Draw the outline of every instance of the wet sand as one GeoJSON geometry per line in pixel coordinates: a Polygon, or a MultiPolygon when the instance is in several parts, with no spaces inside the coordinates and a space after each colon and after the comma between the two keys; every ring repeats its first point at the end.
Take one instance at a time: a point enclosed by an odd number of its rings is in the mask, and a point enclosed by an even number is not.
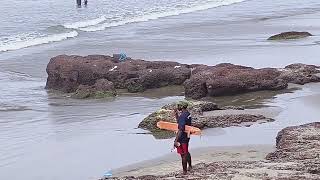
{"type": "MultiPolygon", "coordinates": [[[[256,161],[263,160],[268,153],[272,152],[276,148],[272,145],[249,145],[245,146],[237,146],[215,147],[210,147],[193,149],[190,151],[192,155],[193,160],[193,164],[202,163],[208,163],[222,161],[256,161]]],[[[155,175],[163,175],[168,174],[172,172],[181,171],[181,163],[180,156],[174,152],[161,157],[146,161],[121,168],[117,169],[113,172],[115,176],[132,176],[155,175]]]]}

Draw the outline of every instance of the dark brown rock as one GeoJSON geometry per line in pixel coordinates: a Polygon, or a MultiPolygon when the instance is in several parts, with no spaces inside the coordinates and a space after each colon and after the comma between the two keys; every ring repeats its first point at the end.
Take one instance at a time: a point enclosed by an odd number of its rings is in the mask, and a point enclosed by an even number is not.
{"type": "Polygon", "coordinates": [[[283,89],[287,87],[287,83],[281,79],[277,78],[280,76],[281,72],[276,69],[269,68],[263,69],[255,69],[248,67],[232,65],[233,64],[221,64],[210,68],[207,68],[199,72],[192,75],[190,79],[185,82],[185,95],[190,98],[197,99],[207,96],[217,96],[237,94],[246,92],[264,90],[276,90],[283,89]]]}
{"type": "Polygon", "coordinates": [[[266,158],[270,160],[281,161],[291,161],[311,159],[315,159],[320,158],[320,122],[316,122],[308,124],[305,125],[288,127],[280,131],[277,136],[276,141],[277,150],[275,152],[271,153],[266,158]]]}
{"type": "Polygon", "coordinates": [[[307,83],[316,82],[320,82],[320,76],[318,76],[318,73],[320,73],[319,67],[318,66],[302,64],[292,64],[285,67],[285,68],[281,70],[282,72],[279,78],[280,78],[289,83],[299,84],[303,85],[307,83]]]}
{"type": "Polygon", "coordinates": [[[291,64],[282,69],[271,68],[255,69],[254,68],[224,63],[209,67],[210,66],[198,66],[193,69],[190,79],[186,80],[184,84],[185,88],[185,96],[194,99],[199,99],[208,96],[217,96],[230,95],[248,92],[264,90],[278,90],[285,89],[288,85],[288,83],[300,84],[304,84],[312,82],[320,82],[319,70],[318,66],[302,64],[291,64]]]}
{"type": "Polygon", "coordinates": [[[268,40],[283,40],[298,39],[307,37],[312,36],[312,34],[308,32],[300,32],[293,31],[289,32],[286,32],[275,35],[268,38],[268,40]]]}
{"type": "Polygon", "coordinates": [[[82,57],[83,56],[74,56],[60,55],[51,59],[47,67],[48,78],[47,81],[46,88],[58,90],[65,92],[75,92],[78,88],[79,85],[86,85],[91,86],[99,79],[105,79],[114,83],[115,88],[120,89],[124,88],[129,90],[129,92],[141,92],[147,89],[156,88],[171,85],[181,85],[184,81],[190,77],[190,69],[185,65],[174,62],[159,61],[153,62],[138,60],[132,60],[130,59],[120,63],[118,59],[108,56],[94,55],[82,57]]]}
{"type": "Polygon", "coordinates": [[[209,66],[196,64],[190,65],[180,64],[176,62],[158,61],[153,62],[141,60],[133,60],[129,59],[120,63],[118,59],[108,56],[96,55],[84,56],[86,57],[61,55],[51,59],[47,67],[48,77],[46,87],[48,89],[58,90],[69,93],[74,92],[82,85],[79,89],[85,89],[95,84],[97,80],[104,79],[111,81],[116,89],[126,89],[132,93],[145,91],[147,89],[158,88],[173,85],[184,85],[185,89],[185,96],[194,99],[199,99],[208,96],[217,96],[230,95],[253,91],[268,90],[276,90],[285,89],[289,83],[303,84],[311,82],[320,82],[319,71],[319,66],[300,64],[293,64],[281,69],[269,68],[259,69],[227,63],[219,64],[215,66],[209,66]]]}

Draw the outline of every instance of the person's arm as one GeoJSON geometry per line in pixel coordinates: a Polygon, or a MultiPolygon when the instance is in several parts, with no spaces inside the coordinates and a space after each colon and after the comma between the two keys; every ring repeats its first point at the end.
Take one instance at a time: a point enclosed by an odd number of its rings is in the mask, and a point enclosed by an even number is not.
{"type": "Polygon", "coordinates": [[[178,126],[178,131],[176,135],[175,142],[174,140],[175,144],[176,144],[176,143],[180,138],[182,134],[185,130],[185,126],[186,124],[185,120],[180,120],[178,126]]]}
{"type": "Polygon", "coordinates": [[[175,144],[181,136],[183,131],[182,131],[179,129],[176,135],[175,142],[174,140],[175,144]]]}
{"type": "Polygon", "coordinates": [[[177,109],[174,109],[174,115],[177,121],[178,121],[179,116],[178,112],[179,113],[177,109]]]}

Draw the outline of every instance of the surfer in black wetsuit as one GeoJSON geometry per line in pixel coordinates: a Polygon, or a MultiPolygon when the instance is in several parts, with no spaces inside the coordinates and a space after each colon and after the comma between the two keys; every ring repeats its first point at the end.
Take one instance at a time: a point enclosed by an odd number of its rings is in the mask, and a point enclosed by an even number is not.
{"type": "Polygon", "coordinates": [[[187,174],[187,171],[192,169],[191,156],[188,149],[189,145],[190,138],[186,132],[185,131],[185,125],[187,125],[191,126],[191,116],[187,109],[188,105],[188,103],[182,101],[178,103],[177,108],[175,111],[175,116],[177,120],[178,124],[178,132],[175,139],[174,144],[174,145],[177,149],[177,153],[181,155],[183,171],[183,174],[187,174]],[[189,167],[186,166],[190,165],[189,166],[189,167]]]}

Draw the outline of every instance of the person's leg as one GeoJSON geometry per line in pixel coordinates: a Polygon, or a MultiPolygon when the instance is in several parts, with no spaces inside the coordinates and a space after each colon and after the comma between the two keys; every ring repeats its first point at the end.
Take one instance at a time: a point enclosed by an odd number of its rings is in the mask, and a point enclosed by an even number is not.
{"type": "Polygon", "coordinates": [[[192,162],[191,155],[189,151],[189,141],[186,145],[185,150],[187,157],[187,162],[189,166],[188,168],[189,172],[192,168],[192,162]]]}
{"type": "Polygon", "coordinates": [[[187,156],[187,161],[189,166],[188,168],[189,172],[192,168],[192,162],[191,155],[188,151],[187,156]]]}
{"type": "Polygon", "coordinates": [[[183,174],[187,174],[187,167],[188,163],[187,158],[187,154],[181,154],[182,161],[183,173],[183,174]]]}

